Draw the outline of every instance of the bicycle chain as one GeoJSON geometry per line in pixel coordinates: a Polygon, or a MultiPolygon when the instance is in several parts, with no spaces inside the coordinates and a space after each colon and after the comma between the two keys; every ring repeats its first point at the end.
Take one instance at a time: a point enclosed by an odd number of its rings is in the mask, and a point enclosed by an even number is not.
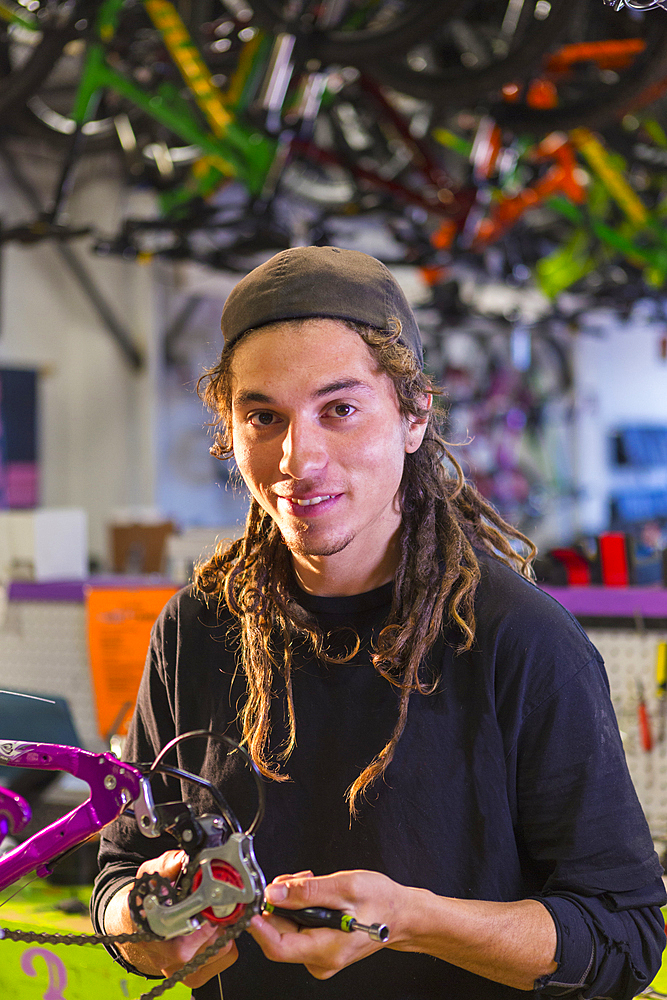
{"type": "Polygon", "coordinates": [[[249,905],[244,912],[234,924],[229,926],[206,950],[192,959],[185,966],[157,985],[146,994],[142,994],[139,1000],[153,1000],[195,971],[203,965],[228,943],[240,935],[248,926],[252,917],[257,911],[255,905],[249,905]]]}
{"type": "Polygon", "coordinates": [[[160,939],[157,935],[143,931],[116,935],[96,934],[65,934],[25,931],[0,927],[0,940],[9,940],[43,944],[63,945],[108,944],[120,944],[132,942],[143,942],[160,939]]]}
{"type": "MultiPolygon", "coordinates": [[[[134,942],[142,942],[163,940],[160,936],[143,930],[135,932],[115,935],[99,934],[64,934],[26,931],[0,927],[0,939],[42,944],[80,945],[93,944],[113,945],[134,942]]],[[[195,956],[180,969],[154,987],[147,993],[141,995],[139,1000],[153,1000],[184,979],[204,964],[229,942],[239,936],[248,926],[252,917],[258,910],[257,903],[248,905],[237,921],[231,926],[200,954],[195,956]]]]}

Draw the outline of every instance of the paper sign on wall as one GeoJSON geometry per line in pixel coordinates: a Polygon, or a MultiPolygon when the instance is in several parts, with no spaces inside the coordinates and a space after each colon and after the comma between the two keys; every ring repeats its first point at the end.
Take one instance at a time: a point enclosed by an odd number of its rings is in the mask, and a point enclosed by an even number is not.
{"type": "Polygon", "coordinates": [[[96,588],[92,586],[86,590],[87,621],[89,653],[99,734],[107,741],[114,734],[124,734],[135,702],[148,648],[151,628],[164,605],[178,588],[144,588],[130,589],[96,588]]]}

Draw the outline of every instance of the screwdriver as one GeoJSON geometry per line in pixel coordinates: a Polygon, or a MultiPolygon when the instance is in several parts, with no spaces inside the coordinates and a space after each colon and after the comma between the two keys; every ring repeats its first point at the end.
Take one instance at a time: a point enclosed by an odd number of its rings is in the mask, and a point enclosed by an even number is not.
{"type": "Polygon", "coordinates": [[[657,644],[656,659],[656,697],[658,700],[658,725],[657,742],[663,742],[665,738],[667,707],[667,642],[662,641],[657,644]]]}
{"type": "Polygon", "coordinates": [[[355,930],[366,932],[372,940],[383,943],[388,940],[390,932],[386,924],[375,923],[371,925],[363,925],[353,917],[338,910],[319,907],[309,907],[302,909],[289,909],[265,903],[263,908],[268,912],[287,919],[303,927],[328,927],[350,933],[355,930]]]}
{"type": "Polygon", "coordinates": [[[638,704],[637,708],[638,714],[638,725],[641,743],[643,750],[648,753],[653,749],[653,742],[650,722],[644,698],[644,691],[642,681],[637,681],[638,704]]]}

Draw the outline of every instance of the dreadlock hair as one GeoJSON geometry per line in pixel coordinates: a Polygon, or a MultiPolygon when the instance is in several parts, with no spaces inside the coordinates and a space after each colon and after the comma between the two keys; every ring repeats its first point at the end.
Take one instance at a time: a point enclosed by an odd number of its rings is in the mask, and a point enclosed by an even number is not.
{"type": "MultiPolygon", "coordinates": [[[[434,692],[440,678],[424,674],[427,655],[445,624],[454,624],[460,634],[459,652],[471,649],[475,636],[474,596],[481,574],[475,549],[485,551],[531,580],[536,548],[528,538],[506,522],[466,479],[440,431],[445,412],[440,406],[430,410],[424,405],[429,394],[439,394],[411,351],[399,342],[400,328],[391,331],[345,322],[368,346],[380,370],[393,381],[402,418],[429,418],[421,447],[406,455],[399,495],[402,517],[399,564],[395,574],[393,601],[388,621],[378,636],[372,658],[375,670],[399,691],[398,713],[392,737],[350,786],[347,793],[351,819],[357,815],[360,799],[388,767],[405,726],[410,695],[415,692],[425,695],[434,692]]],[[[195,568],[194,583],[204,595],[217,595],[237,619],[240,627],[240,660],[247,679],[247,697],[239,712],[243,739],[260,772],[276,781],[289,779],[268,753],[272,686],[275,672],[282,676],[286,690],[289,737],[276,758],[286,761],[296,744],[296,722],[292,691],[292,649],[297,642],[305,640],[319,659],[334,661],[326,652],[324,634],[291,594],[291,556],[273,519],[252,498],[243,537],[230,545],[220,544],[212,557],[195,568]]],[[[222,460],[234,454],[231,431],[232,363],[238,340],[224,348],[219,363],[200,377],[197,391],[216,416],[211,425],[217,429],[211,453],[222,460]]],[[[336,663],[352,658],[359,646],[354,650],[336,663]]]]}

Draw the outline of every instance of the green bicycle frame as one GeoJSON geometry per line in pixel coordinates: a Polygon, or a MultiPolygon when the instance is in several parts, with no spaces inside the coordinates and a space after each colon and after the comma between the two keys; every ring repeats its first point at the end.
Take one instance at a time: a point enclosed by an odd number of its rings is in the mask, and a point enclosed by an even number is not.
{"type": "MultiPolygon", "coordinates": [[[[589,252],[588,237],[593,235],[605,250],[616,253],[644,271],[648,283],[660,288],[667,279],[667,232],[658,213],[647,208],[630,185],[623,172],[623,166],[606,148],[599,139],[583,128],[571,132],[572,142],[586,162],[594,183],[600,186],[626,217],[626,225],[610,225],[598,212],[584,210],[565,196],[552,196],[544,202],[551,210],[568,219],[575,227],[571,239],[561,248],[538,262],[536,269],[538,284],[548,297],[553,297],[594,269],[595,261],[589,252]]],[[[431,134],[442,145],[469,160],[472,150],[472,142],[444,128],[435,128],[431,134]]],[[[667,141],[661,129],[659,138],[667,141]]]]}
{"type": "Polygon", "coordinates": [[[81,77],[71,115],[77,127],[83,127],[93,116],[99,94],[103,89],[110,89],[124,97],[150,117],[162,124],[186,143],[198,147],[208,162],[218,173],[221,178],[239,178],[253,195],[260,192],[275,155],[276,144],[260,132],[243,126],[226,105],[221,94],[212,82],[198,51],[170,0],[158,0],[161,16],[156,25],[168,49],[178,48],[180,58],[176,63],[184,80],[211,126],[211,132],[202,127],[175,87],[165,83],[160,85],[155,92],[147,92],[109,63],[106,56],[106,44],[115,34],[124,0],[105,0],[99,12],[94,31],[95,39],[88,47],[81,77]],[[187,66],[194,68],[188,75],[187,66]]]}

